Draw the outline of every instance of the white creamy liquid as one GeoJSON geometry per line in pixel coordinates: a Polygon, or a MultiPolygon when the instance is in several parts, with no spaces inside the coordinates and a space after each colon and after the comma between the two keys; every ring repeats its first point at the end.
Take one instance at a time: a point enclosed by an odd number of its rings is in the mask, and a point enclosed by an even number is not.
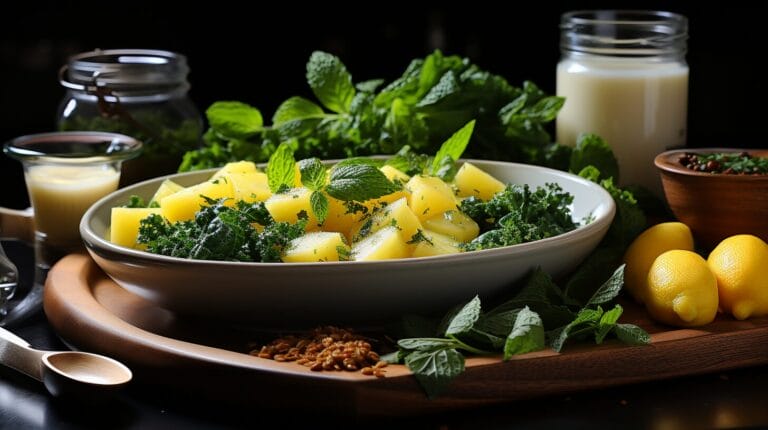
{"type": "Polygon", "coordinates": [[[686,145],[686,131],[688,83],[689,68],[682,62],[654,62],[643,63],[631,58],[600,58],[593,59],[564,59],[557,66],[557,95],[566,97],[566,101],[557,118],[557,141],[562,144],[574,145],[580,133],[594,133],[600,135],[612,148],[618,160],[620,169],[620,184],[640,184],[662,197],[661,181],[652,161],[657,154],[667,149],[686,145]]]}
{"type": "Polygon", "coordinates": [[[29,167],[24,174],[34,213],[36,232],[44,234],[46,243],[58,246],[72,246],[80,243],[79,222],[85,212],[95,201],[117,189],[120,172],[109,165],[89,166],[40,165],[29,167]]]}

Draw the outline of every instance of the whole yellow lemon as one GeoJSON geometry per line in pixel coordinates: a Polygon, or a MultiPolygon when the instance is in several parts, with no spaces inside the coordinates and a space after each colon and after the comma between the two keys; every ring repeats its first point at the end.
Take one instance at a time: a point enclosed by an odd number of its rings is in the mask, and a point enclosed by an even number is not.
{"type": "Polygon", "coordinates": [[[623,261],[626,265],[624,274],[625,288],[638,303],[644,303],[647,290],[647,279],[649,270],[655,259],[663,253],[670,250],[679,249],[693,251],[693,238],[690,228],[685,224],[678,222],[667,222],[652,226],[639,235],[628,248],[624,256],[623,261]]]}
{"type": "Polygon", "coordinates": [[[704,325],[714,321],[718,308],[718,295],[717,280],[704,259],[694,252],[686,250],[672,250],[662,253],[651,265],[648,275],[648,287],[645,305],[651,316],[656,320],[670,325],[686,327],[704,325]]]}
{"type": "Polygon", "coordinates": [[[743,234],[729,237],[723,240],[710,254],[708,258],[708,265],[717,278],[721,309],[725,312],[731,313],[735,318],[741,320],[754,316],[768,315],[768,244],[756,236],[743,234]]]}

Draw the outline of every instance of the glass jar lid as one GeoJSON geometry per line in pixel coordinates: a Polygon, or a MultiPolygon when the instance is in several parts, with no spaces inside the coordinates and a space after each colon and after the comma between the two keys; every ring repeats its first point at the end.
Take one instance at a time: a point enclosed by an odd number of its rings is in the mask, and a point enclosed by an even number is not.
{"type": "Polygon", "coordinates": [[[136,91],[157,92],[166,91],[188,86],[186,78],[189,72],[186,56],[169,51],[142,49],[125,49],[103,50],[98,49],[70,57],[67,64],[62,67],[59,74],[60,82],[64,87],[75,90],[92,92],[105,87],[116,92],[132,92],[136,91]]]}

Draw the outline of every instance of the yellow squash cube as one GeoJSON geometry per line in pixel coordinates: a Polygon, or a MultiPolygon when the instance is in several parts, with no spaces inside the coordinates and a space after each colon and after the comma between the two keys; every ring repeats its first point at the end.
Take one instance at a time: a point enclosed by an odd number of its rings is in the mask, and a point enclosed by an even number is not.
{"type": "Polygon", "coordinates": [[[411,209],[421,221],[437,216],[448,210],[453,210],[457,209],[456,200],[453,191],[449,185],[437,177],[418,175],[411,178],[406,186],[410,192],[409,201],[409,205],[411,209]]]}
{"type": "Polygon", "coordinates": [[[237,201],[241,200],[249,203],[266,200],[273,195],[270,189],[269,190],[267,175],[261,172],[249,172],[247,173],[230,173],[223,177],[230,179],[233,185],[235,200],[237,201]]]}
{"type": "Polygon", "coordinates": [[[380,168],[380,169],[389,180],[393,182],[402,184],[403,188],[400,190],[390,194],[374,199],[373,198],[375,204],[379,204],[382,202],[389,204],[394,202],[404,197],[407,198],[409,194],[405,186],[405,184],[411,179],[408,175],[391,166],[386,165],[380,168]]]}
{"type": "Polygon", "coordinates": [[[489,174],[470,163],[464,163],[457,173],[454,179],[454,183],[457,188],[459,197],[465,197],[474,196],[486,201],[491,199],[493,195],[505,189],[506,185],[489,174]]]}
{"type": "Polygon", "coordinates": [[[477,237],[479,233],[479,226],[471,217],[458,210],[451,210],[439,215],[424,221],[425,228],[433,232],[450,237],[456,241],[466,243],[477,237]]]}
{"type": "Polygon", "coordinates": [[[322,227],[323,231],[339,232],[345,235],[346,238],[351,241],[351,233],[354,227],[360,223],[364,216],[363,212],[352,213],[348,213],[348,206],[342,201],[329,196],[325,194],[329,204],[327,216],[322,227]]]}
{"type": "Polygon", "coordinates": [[[351,253],[352,259],[358,261],[365,261],[407,258],[410,254],[410,247],[403,239],[398,229],[394,227],[386,227],[369,236],[357,243],[353,245],[351,253]]]}
{"type": "Polygon", "coordinates": [[[211,179],[215,179],[219,177],[228,175],[234,173],[253,173],[258,172],[256,165],[250,161],[240,161],[236,162],[232,162],[228,163],[220,169],[213,175],[211,179]]]}
{"type": "Polygon", "coordinates": [[[234,190],[232,181],[225,177],[220,177],[183,189],[160,200],[160,205],[162,209],[162,215],[171,222],[192,220],[201,207],[209,205],[203,196],[216,200],[224,198],[229,198],[228,205],[234,204],[234,190]]]}
{"type": "Polygon", "coordinates": [[[136,241],[139,233],[140,221],[152,214],[156,214],[161,215],[161,208],[139,208],[113,207],[111,210],[110,233],[110,241],[116,245],[133,248],[139,247],[136,241]]]}
{"type": "Polygon", "coordinates": [[[461,252],[457,241],[448,236],[427,230],[423,230],[422,233],[425,239],[419,242],[416,246],[413,253],[412,257],[423,257],[440,255],[453,254],[461,252]]]}
{"type": "Polygon", "coordinates": [[[306,228],[307,231],[319,230],[318,220],[311,208],[310,198],[312,191],[306,188],[293,188],[284,193],[274,194],[268,199],[264,203],[267,209],[275,221],[294,223],[298,222],[299,215],[303,210],[308,216],[308,222],[306,228]]]}
{"type": "MultiPolygon", "coordinates": [[[[401,198],[395,202],[382,208],[380,211],[372,215],[370,226],[369,234],[374,233],[386,227],[395,227],[400,233],[405,242],[409,242],[419,229],[423,229],[422,225],[418,218],[409,207],[405,198],[401,198]]],[[[353,235],[354,240],[358,240],[362,239],[360,229],[367,224],[364,220],[356,229],[353,235]]]]}
{"type": "Polygon", "coordinates": [[[341,233],[333,232],[310,232],[290,242],[282,257],[284,263],[302,262],[337,261],[348,259],[350,252],[350,248],[345,242],[341,233]]]}
{"type": "Polygon", "coordinates": [[[149,204],[156,203],[159,205],[161,200],[165,197],[175,193],[185,188],[169,179],[165,179],[160,185],[151,199],[149,204]]]}

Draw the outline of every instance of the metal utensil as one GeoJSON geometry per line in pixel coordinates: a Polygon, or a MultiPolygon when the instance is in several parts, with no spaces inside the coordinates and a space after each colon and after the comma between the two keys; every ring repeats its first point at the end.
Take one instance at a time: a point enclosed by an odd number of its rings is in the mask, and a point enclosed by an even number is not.
{"type": "Polygon", "coordinates": [[[11,260],[6,255],[0,242],[0,317],[4,317],[7,313],[6,305],[8,301],[13,295],[17,286],[19,277],[19,273],[17,268],[11,260]]]}

